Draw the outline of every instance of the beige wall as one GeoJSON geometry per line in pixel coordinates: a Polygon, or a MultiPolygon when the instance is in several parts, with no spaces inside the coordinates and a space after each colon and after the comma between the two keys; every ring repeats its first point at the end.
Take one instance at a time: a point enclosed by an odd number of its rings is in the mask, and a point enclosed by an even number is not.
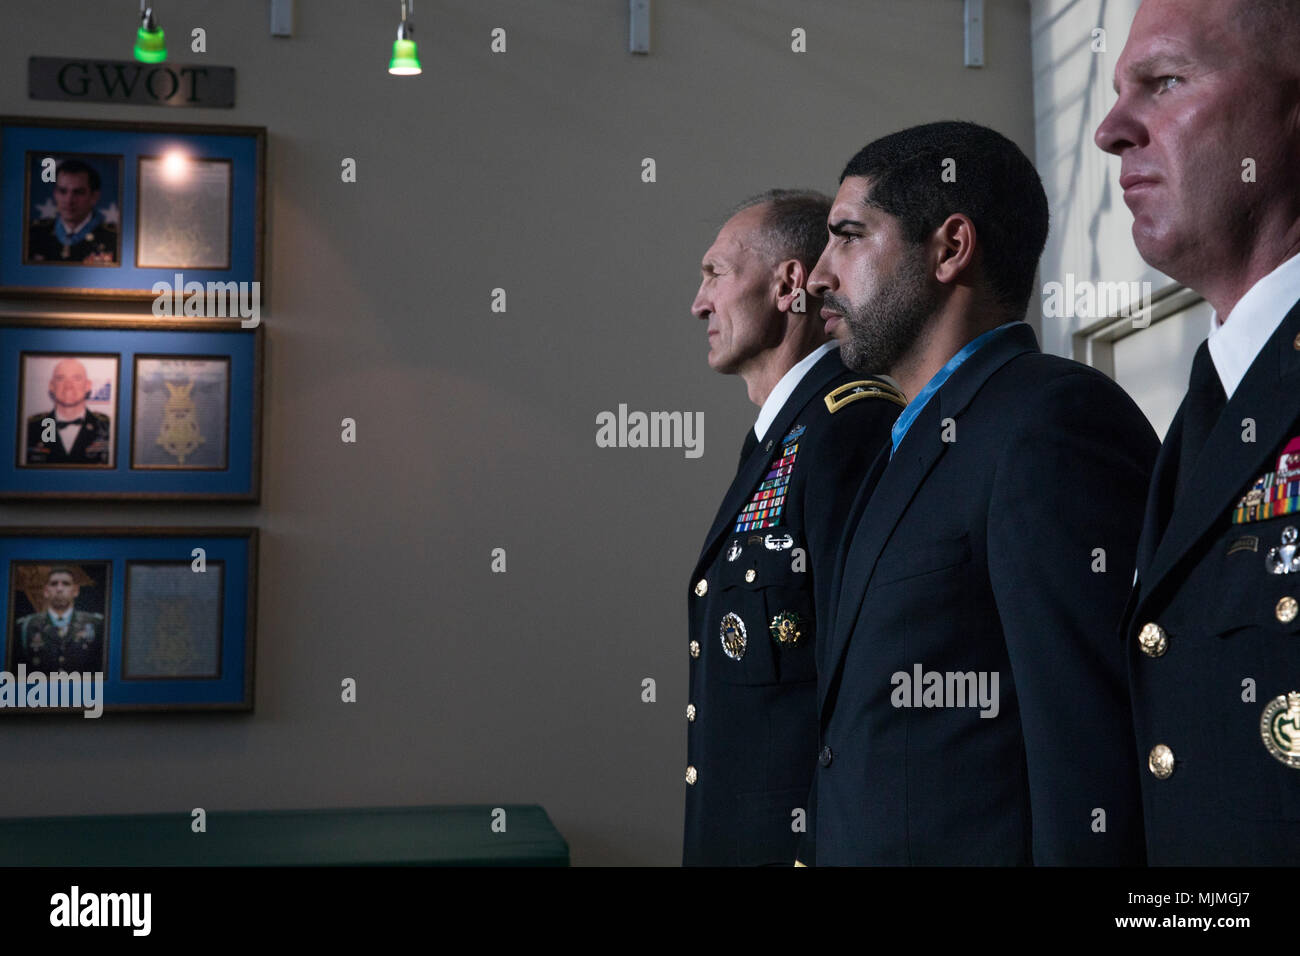
{"type": "Polygon", "coordinates": [[[80,0],[63,4],[6,4],[0,16],[0,113],[55,117],[254,124],[268,127],[268,296],[264,496],[260,507],[117,505],[2,506],[4,524],[256,524],[262,531],[255,712],[247,716],[126,716],[10,721],[0,728],[0,762],[18,784],[0,788],[0,815],[485,802],[541,802],[571,843],[575,863],[676,863],[680,858],[687,669],[685,600],[688,574],[754,413],[739,382],[709,372],[702,326],[688,314],[702,255],[724,210],[746,194],[779,184],[833,187],[842,165],[866,140],[906,125],[948,117],[982,121],[1033,150],[1028,5],[1016,0],[988,0],[986,69],[963,68],[961,0],[661,0],[653,5],[653,54],[629,56],[625,0],[448,0],[420,4],[416,27],[426,74],[403,80],[385,74],[398,3],[300,2],[294,38],[269,38],[266,3],[160,2],[173,50],[193,25],[207,28],[209,62],[237,67],[237,108],[217,112],[35,102],[25,99],[28,55],[128,57],[134,28],[130,6],[80,0]],[[595,415],[623,403],[640,410],[704,411],[704,456],[690,460],[678,449],[597,449],[595,415]],[[338,702],[342,677],[358,679],[358,704],[338,702]],[[489,53],[489,30],[507,28],[508,53],[489,53]],[[357,419],[359,443],[340,443],[338,421],[357,419]],[[507,548],[507,574],[489,573],[491,548],[507,548]],[[490,289],[507,289],[508,314],[489,312],[490,289]],[[359,182],[340,183],[341,158],[357,158],[359,182]],[[808,54],[790,53],[792,28],[807,29],[808,54]],[[658,182],[640,182],[642,158],[656,158],[658,182]],[[644,677],[657,680],[657,703],[640,701],[644,677]]]}

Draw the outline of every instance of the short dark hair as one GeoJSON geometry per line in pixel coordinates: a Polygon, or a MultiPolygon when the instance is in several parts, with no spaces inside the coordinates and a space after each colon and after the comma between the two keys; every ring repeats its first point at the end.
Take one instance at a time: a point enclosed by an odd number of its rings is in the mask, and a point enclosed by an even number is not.
{"type": "Polygon", "coordinates": [[[86,174],[88,178],[88,185],[91,192],[98,192],[101,187],[101,180],[99,174],[92,166],[77,158],[70,158],[59,163],[56,168],[56,181],[59,174],[67,173],[75,174],[82,173],[86,174]]]}
{"type": "Polygon", "coordinates": [[[76,579],[76,575],[70,567],[64,566],[54,566],[47,571],[46,582],[47,584],[55,574],[65,574],[72,578],[75,584],[76,579]]]}
{"type": "Polygon", "coordinates": [[[812,190],[784,189],[769,189],[738,204],[731,212],[733,216],[746,209],[758,206],[766,206],[763,227],[764,238],[770,252],[778,261],[797,259],[810,274],[828,241],[827,222],[832,204],[831,197],[812,190]]]}
{"type": "Polygon", "coordinates": [[[1037,262],[1044,248],[1049,224],[1048,204],[1042,183],[1032,163],[1012,141],[993,130],[971,122],[949,121],[918,126],[888,135],[863,147],[849,162],[840,177],[866,177],[872,179],[867,202],[899,220],[906,240],[919,244],[955,212],[967,215],[974,224],[986,280],[999,304],[1022,316],[1031,298],[1037,262]]]}

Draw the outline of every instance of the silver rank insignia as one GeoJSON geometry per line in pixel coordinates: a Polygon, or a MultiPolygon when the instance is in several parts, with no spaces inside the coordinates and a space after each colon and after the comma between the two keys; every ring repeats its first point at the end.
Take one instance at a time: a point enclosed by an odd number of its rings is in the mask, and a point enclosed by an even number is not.
{"type": "Polygon", "coordinates": [[[1266,706],[1260,719],[1260,732],[1265,747],[1276,759],[1291,768],[1300,769],[1300,693],[1293,692],[1273,698],[1266,706]]]}
{"type": "Polygon", "coordinates": [[[1278,575],[1296,572],[1300,572],[1300,556],[1297,552],[1297,529],[1293,526],[1286,526],[1281,533],[1281,546],[1270,548],[1266,555],[1265,563],[1267,569],[1270,573],[1278,575]]]}
{"type": "Polygon", "coordinates": [[[780,644],[787,645],[796,645],[802,636],[800,628],[801,620],[797,612],[787,610],[780,612],[774,616],[770,624],[770,632],[773,640],[780,644]]]}
{"type": "Polygon", "coordinates": [[[733,562],[739,557],[743,550],[743,549],[738,540],[733,540],[726,554],[727,559],[729,562],[733,562]]]}
{"type": "Polygon", "coordinates": [[[723,650],[726,655],[734,660],[740,661],[745,653],[747,645],[747,637],[746,630],[743,620],[734,613],[727,613],[721,620],[720,637],[723,650]]]}
{"type": "Polygon", "coordinates": [[[788,534],[776,536],[769,534],[764,537],[764,546],[769,550],[785,550],[793,547],[793,538],[788,534]]]}

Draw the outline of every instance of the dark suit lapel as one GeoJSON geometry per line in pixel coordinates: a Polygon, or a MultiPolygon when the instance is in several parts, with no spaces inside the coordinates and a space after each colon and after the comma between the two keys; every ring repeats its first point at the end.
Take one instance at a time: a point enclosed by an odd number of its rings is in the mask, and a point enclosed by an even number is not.
{"type": "Polygon", "coordinates": [[[836,349],[826,354],[809,369],[769,426],[763,439],[740,467],[716,515],[699,558],[697,569],[710,563],[715,548],[734,526],[736,516],[763,477],[775,452],[779,451],[780,443],[808,402],[828,389],[831,382],[846,370],[836,349]]]}
{"type": "Polygon", "coordinates": [[[857,527],[846,540],[843,553],[844,571],[836,601],[830,647],[824,660],[827,666],[826,679],[819,679],[819,710],[824,708],[827,693],[861,615],[863,601],[882,550],[933,468],[949,446],[942,439],[942,421],[962,414],[991,375],[1017,355],[1039,350],[1031,327],[1022,324],[985,345],[958,368],[913,421],[897,452],[882,472],[857,527]]]}
{"type": "Polygon", "coordinates": [[[1148,576],[1157,547],[1168,524],[1177,477],[1177,467],[1180,455],[1183,427],[1183,414],[1181,406],[1169,429],[1154,467],[1145,507],[1143,527],[1139,540],[1135,565],[1141,578],[1148,576]]]}
{"type": "Polygon", "coordinates": [[[1230,506],[1235,504],[1253,480],[1273,465],[1268,456],[1284,441],[1300,410],[1300,352],[1293,343],[1300,328],[1300,303],[1296,304],[1254,361],[1209,436],[1197,462],[1199,466],[1188,479],[1185,490],[1175,502],[1168,524],[1155,549],[1148,573],[1138,582],[1141,589],[1137,609],[1230,506]],[[1249,418],[1255,421],[1254,453],[1243,456],[1243,420],[1249,418]]]}
{"type": "Polygon", "coordinates": [[[1118,624],[1118,635],[1122,638],[1127,633],[1141,595],[1142,583],[1148,576],[1157,546],[1167,525],[1175,487],[1177,467],[1181,451],[1183,414],[1181,406],[1167,433],[1155,463],[1146,501],[1142,528],[1137,546],[1135,566],[1137,573],[1118,624]]]}

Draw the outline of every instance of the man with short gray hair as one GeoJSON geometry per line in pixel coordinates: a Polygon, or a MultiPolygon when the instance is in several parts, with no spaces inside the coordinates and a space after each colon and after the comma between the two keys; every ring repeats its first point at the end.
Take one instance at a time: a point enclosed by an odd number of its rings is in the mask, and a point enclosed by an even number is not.
{"type": "Polygon", "coordinates": [[[1118,100],[1095,134],[1096,145],[1122,159],[1119,182],[1133,218],[1132,234],[1145,261],[1201,294],[1215,310],[1211,331],[1194,358],[1187,394],[1165,438],[1152,479],[1137,557],[1137,577],[1124,620],[1149,861],[1169,865],[1295,864],[1300,857],[1300,518],[1300,123],[1300,0],[1144,0],[1114,72],[1118,100]]]}
{"type": "Polygon", "coordinates": [[[806,829],[807,801],[816,748],[816,654],[842,523],[871,461],[884,447],[905,398],[888,383],[846,370],[819,314],[820,302],[807,293],[807,279],[826,242],[827,196],[803,191],[771,190],[743,203],[723,226],[702,260],[702,279],[691,312],[707,324],[709,365],[716,371],[741,376],[759,413],[755,426],[747,431],[736,475],[715,518],[690,579],[688,659],[690,666],[684,860],[685,865],[792,865],[806,829]]]}

